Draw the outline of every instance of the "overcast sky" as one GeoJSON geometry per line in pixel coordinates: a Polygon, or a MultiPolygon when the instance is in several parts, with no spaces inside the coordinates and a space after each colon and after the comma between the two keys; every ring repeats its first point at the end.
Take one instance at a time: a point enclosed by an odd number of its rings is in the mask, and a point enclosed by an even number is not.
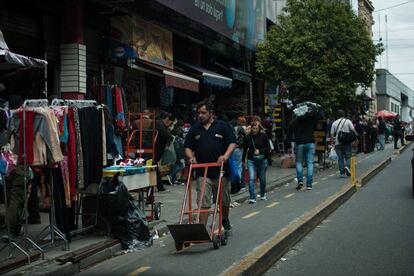
{"type": "MultiPolygon", "coordinates": [[[[380,36],[382,40],[385,46],[386,44],[386,32],[385,15],[387,15],[388,23],[388,70],[414,91],[414,0],[371,0],[375,8],[374,17],[375,24],[373,27],[374,39],[377,43],[380,36]],[[397,5],[401,5],[400,6],[384,10],[383,9],[397,5]]],[[[387,56],[386,51],[379,58],[375,68],[386,68],[387,64],[387,56]]]]}

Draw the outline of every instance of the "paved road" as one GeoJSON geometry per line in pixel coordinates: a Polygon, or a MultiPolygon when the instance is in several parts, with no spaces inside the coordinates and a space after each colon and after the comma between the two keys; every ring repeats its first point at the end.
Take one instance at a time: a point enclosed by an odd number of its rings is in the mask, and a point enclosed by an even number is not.
{"type": "Polygon", "coordinates": [[[414,275],[414,198],[412,198],[411,181],[411,150],[407,150],[402,155],[398,157],[383,171],[372,180],[288,253],[265,274],[267,275],[389,275],[414,275]]]}
{"type": "MultiPolygon", "coordinates": [[[[120,256],[97,265],[81,273],[83,275],[100,275],[104,274],[119,275],[125,275],[129,273],[134,276],[139,273],[145,275],[217,275],[249,253],[256,247],[265,242],[284,227],[309,210],[315,207],[344,186],[349,179],[340,178],[336,168],[321,171],[315,178],[314,190],[296,192],[294,182],[279,188],[269,194],[269,200],[265,202],[259,202],[255,205],[244,204],[232,209],[231,216],[233,227],[233,234],[229,239],[229,244],[217,250],[212,249],[211,244],[195,245],[179,253],[175,252],[174,243],[170,236],[164,237],[151,248],[141,251],[120,256]]],[[[370,168],[391,154],[392,150],[367,155],[363,155],[358,159],[362,160],[358,165],[359,173],[370,168]]]]}

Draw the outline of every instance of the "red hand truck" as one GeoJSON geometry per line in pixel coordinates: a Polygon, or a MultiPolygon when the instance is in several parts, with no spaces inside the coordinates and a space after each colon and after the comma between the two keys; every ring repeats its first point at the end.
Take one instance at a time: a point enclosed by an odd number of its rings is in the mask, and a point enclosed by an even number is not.
{"type": "Polygon", "coordinates": [[[190,166],[184,198],[181,210],[179,224],[167,225],[172,236],[175,242],[176,251],[182,250],[183,246],[188,246],[192,243],[208,243],[212,242],[214,249],[218,249],[222,245],[227,245],[227,232],[222,230],[222,178],[224,174],[223,169],[223,163],[206,163],[202,164],[191,164],[190,166]],[[220,172],[218,182],[216,203],[214,208],[202,209],[202,203],[205,192],[206,181],[208,169],[215,167],[220,167],[220,172]],[[197,208],[193,210],[192,203],[192,173],[194,169],[201,169],[204,168],[204,172],[203,181],[201,185],[201,189],[200,198],[198,199],[197,208]],[[210,229],[202,223],[198,223],[199,219],[201,213],[208,213],[213,217],[210,229]],[[184,215],[188,215],[188,220],[184,222],[184,215]],[[216,222],[217,214],[219,220],[217,224],[216,222]],[[196,219],[193,218],[193,214],[196,215],[196,219]]]}

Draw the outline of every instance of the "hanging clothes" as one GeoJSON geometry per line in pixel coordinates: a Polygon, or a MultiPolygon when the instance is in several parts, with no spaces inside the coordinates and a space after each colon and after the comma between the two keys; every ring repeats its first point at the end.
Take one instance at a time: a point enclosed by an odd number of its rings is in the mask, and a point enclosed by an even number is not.
{"type": "Polygon", "coordinates": [[[84,185],[86,186],[90,184],[97,184],[101,182],[102,177],[103,159],[102,130],[102,108],[90,107],[79,108],[79,123],[80,121],[82,147],[84,171],[84,185]]]}
{"type": "Polygon", "coordinates": [[[118,128],[123,129],[125,126],[125,115],[122,100],[122,92],[120,87],[116,86],[114,88],[115,108],[116,115],[115,118],[115,123],[118,128]]]}
{"type": "Polygon", "coordinates": [[[107,86],[104,86],[105,94],[105,101],[107,106],[109,110],[111,115],[114,116],[115,114],[114,106],[113,105],[113,93],[111,87],[109,85],[105,85],[107,86]]]}

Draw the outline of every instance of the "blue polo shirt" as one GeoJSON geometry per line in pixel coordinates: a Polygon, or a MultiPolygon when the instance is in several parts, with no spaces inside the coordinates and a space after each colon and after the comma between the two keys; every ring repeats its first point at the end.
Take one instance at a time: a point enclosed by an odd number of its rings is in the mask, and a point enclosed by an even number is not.
{"type": "MultiPolygon", "coordinates": [[[[236,142],[236,138],[234,133],[229,124],[220,120],[214,120],[208,129],[205,129],[201,123],[197,123],[191,128],[186,136],[185,142],[184,144],[185,148],[190,148],[195,154],[198,163],[209,163],[216,162],[220,156],[224,155],[229,145],[236,142]]],[[[219,178],[219,168],[209,168],[207,176],[210,178],[219,178]]],[[[196,172],[197,177],[200,177],[204,175],[204,169],[197,169],[196,172]]],[[[226,171],[229,171],[226,164],[226,171]]]]}

